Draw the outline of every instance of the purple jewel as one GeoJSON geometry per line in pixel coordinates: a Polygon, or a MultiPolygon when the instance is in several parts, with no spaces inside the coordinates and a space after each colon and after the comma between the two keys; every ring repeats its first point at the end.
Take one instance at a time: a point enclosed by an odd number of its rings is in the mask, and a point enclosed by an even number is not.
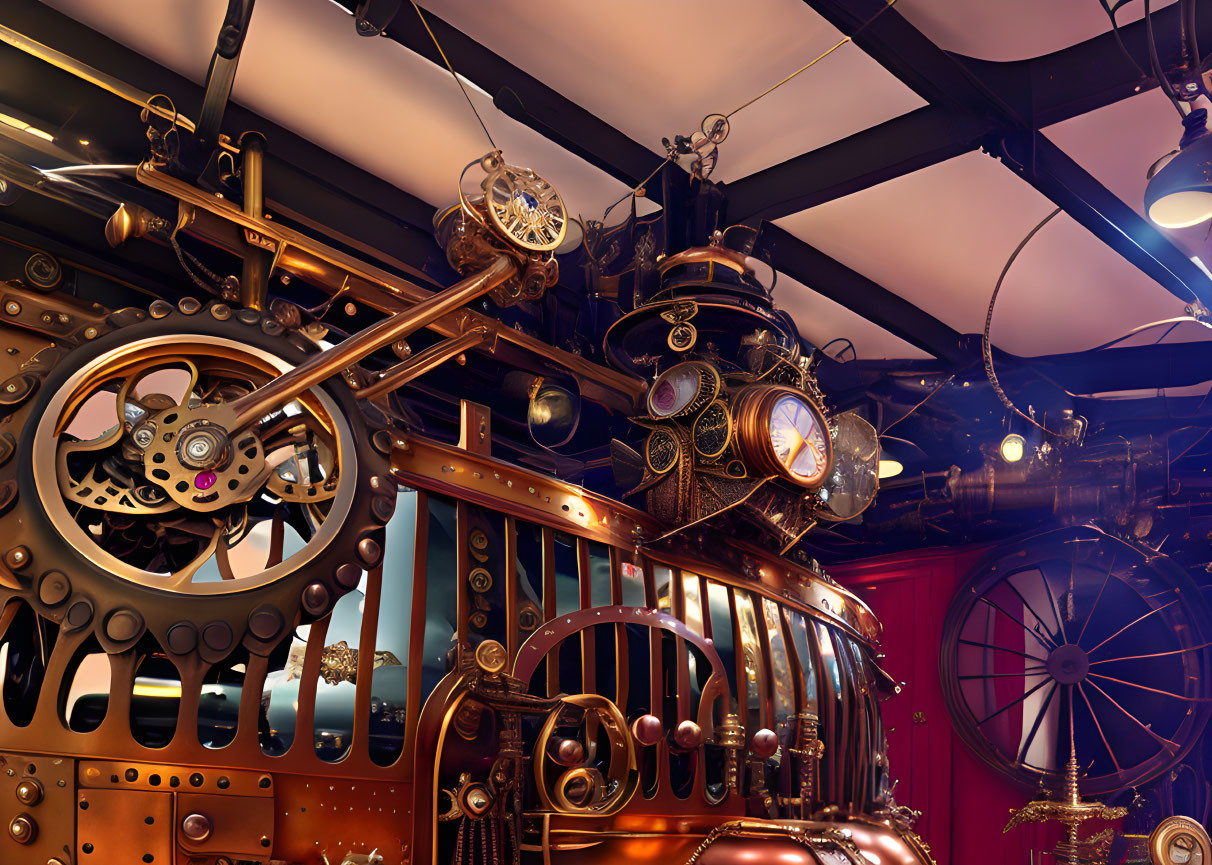
{"type": "Polygon", "coordinates": [[[195,478],[194,483],[195,487],[201,490],[207,490],[215,484],[217,477],[213,471],[204,471],[198,473],[195,478]]]}

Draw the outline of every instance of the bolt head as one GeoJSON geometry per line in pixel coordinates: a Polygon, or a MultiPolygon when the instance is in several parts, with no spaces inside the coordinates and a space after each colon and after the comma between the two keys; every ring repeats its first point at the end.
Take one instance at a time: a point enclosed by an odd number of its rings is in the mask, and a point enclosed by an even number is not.
{"type": "Polygon", "coordinates": [[[16,786],[15,793],[17,800],[23,804],[29,806],[37,805],[43,798],[43,789],[41,785],[37,780],[31,779],[25,779],[16,786]]]}
{"type": "Polygon", "coordinates": [[[211,821],[207,816],[199,813],[191,813],[182,820],[181,829],[182,833],[187,839],[196,843],[200,843],[210,836],[213,828],[211,821]]]}
{"type": "Polygon", "coordinates": [[[37,833],[37,825],[29,815],[22,814],[16,817],[10,822],[9,829],[9,833],[12,839],[18,843],[24,845],[30,844],[35,840],[37,833]]]}
{"type": "Polygon", "coordinates": [[[632,735],[638,744],[646,746],[653,745],[660,741],[664,733],[663,726],[659,718],[651,714],[645,714],[636,719],[631,726],[632,735]]]}

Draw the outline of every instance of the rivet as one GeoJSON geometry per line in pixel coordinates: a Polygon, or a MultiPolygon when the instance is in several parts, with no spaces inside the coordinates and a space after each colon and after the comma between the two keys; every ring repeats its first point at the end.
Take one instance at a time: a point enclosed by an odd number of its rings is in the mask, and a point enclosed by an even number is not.
{"type": "Polygon", "coordinates": [[[98,336],[98,332],[97,328],[93,327],[89,327],[84,330],[83,334],[85,338],[90,340],[94,339],[98,336]]]}
{"type": "Polygon", "coordinates": [[[304,608],[309,614],[318,615],[324,612],[327,608],[329,600],[329,593],[327,588],[321,583],[316,582],[307,586],[303,593],[302,600],[304,608]]]}
{"type": "Polygon", "coordinates": [[[157,299],[150,304],[149,309],[149,314],[155,319],[162,319],[168,315],[173,311],[173,306],[163,299],[157,299]]]}
{"type": "Polygon", "coordinates": [[[182,313],[189,315],[194,314],[200,310],[202,305],[197,299],[190,297],[186,297],[179,300],[178,307],[182,313]]]}
{"type": "Polygon", "coordinates": [[[193,623],[181,622],[170,627],[167,633],[167,643],[169,650],[177,654],[187,654],[195,649],[197,644],[197,631],[193,623]]]}
{"type": "Polygon", "coordinates": [[[27,548],[23,546],[17,546],[8,551],[5,557],[5,562],[11,569],[16,570],[21,568],[28,564],[30,560],[30,554],[27,548]]]}
{"type": "Polygon", "coordinates": [[[247,325],[254,325],[260,322],[260,315],[256,310],[250,309],[241,309],[236,312],[237,320],[247,325]]]}
{"type": "Polygon", "coordinates": [[[15,301],[10,301],[5,304],[5,312],[10,315],[18,315],[21,311],[21,305],[15,301]]]}
{"type": "Polygon", "coordinates": [[[372,514],[381,522],[385,524],[389,521],[395,511],[396,501],[394,498],[387,496],[375,496],[371,503],[372,514]]]}
{"type": "Polygon", "coordinates": [[[344,587],[351,589],[357,586],[361,579],[362,571],[358,566],[352,563],[344,563],[335,570],[334,575],[337,582],[344,587]]]}
{"type": "Polygon", "coordinates": [[[220,303],[214,305],[210,308],[210,312],[213,318],[220,321],[225,321],[229,319],[231,315],[231,310],[229,306],[220,303]]]}
{"type": "Polygon", "coordinates": [[[215,621],[208,624],[203,628],[202,639],[206,646],[215,651],[223,651],[231,647],[233,636],[232,629],[227,623],[215,621]]]}
{"type": "Polygon", "coordinates": [[[15,796],[20,803],[27,806],[33,806],[41,802],[44,796],[44,792],[41,784],[37,780],[30,778],[22,780],[17,786],[15,790],[15,796]]]}
{"type": "Polygon", "coordinates": [[[198,843],[206,840],[211,834],[213,826],[209,818],[203,814],[191,813],[182,820],[181,829],[182,833],[188,840],[198,843]]]}
{"type": "Polygon", "coordinates": [[[39,585],[39,599],[48,606],[58,605],[67,599],[71,591],[71,583],[62,572],[53,570],[44,574],[39,585]]]}
{"type": "Polygon", "coordinates": [[[29,815],[23,814],[16,817],[10,822],[9,829],[9,833],[13,840],[20,844],[25,845],[31,844],[35,840],[37,833],[37,825],[29,815]]]}
{"type": "Polygon", "coordinates": [[[276,320],[267,318],[261,325],[263,332],[271,336],[280,336],[284,331],[284,326],[276,320]]]}
{"type": "Polygon", "coordinates": [[[82,628],[91,622],[93,615],[93,608],[90,602],[85,600],[81,600],[72,605],[68,611],[66,618],[67,624],[73,628],[82,628]]]}
{"type": "Polygon", "coordinates": [[[365,567],[370,568],[378,564],[381,554],[381,548],[378,542],[371,538],[364,538],[357,544],[357,552],[360,559],[365,567]]]}
{"type": "Polygon", "coordinates": [[[283,616],[277,608],[269,605],[263,605],[251,613],[248,620],[249,631],[259,639],[266,641],[273,639],[280,631],[284,623],[283,616]]]}
{"type": "Polygon", "coordinates": [[[380,429],[375,432],[372,436],[372,443],[376,450],[385,455],[390,454],[392,447],[392,442],[393,436],[388,430],[380,429]]]}
{"type": "Polygon", "coordinates": [[[133,639],[139,635],[143,628],[143,619],[137,612],[129,610],[119,610],[108,617],[105,627],[106,635],[116,642],[123,642],[133,639]]]}

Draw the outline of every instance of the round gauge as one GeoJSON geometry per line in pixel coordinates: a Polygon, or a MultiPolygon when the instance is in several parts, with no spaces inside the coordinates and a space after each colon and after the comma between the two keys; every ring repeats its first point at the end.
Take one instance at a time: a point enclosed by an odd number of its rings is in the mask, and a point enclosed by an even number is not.
{"type": "Polygon", "coordinates": [[[711,402],[720,389],[721,381],[718,371],[710,364],[694,361],[675,365],[658,376],[649,390],[647,404],[650,415],[656,418],[672,418],[695,412],[711,402]]]}
{"type": "Polygon", "coordinates": [[[681,449],[677,438],[671,430],[661,428],[655,430],[649,435],[646,445],[646,459],[649,469],[657,474],[664,474],[673,468],[678,462],[681,449]]]}
{"type": "Polygon", "coordinates": [[[833,468],[829,473],[819,494],[822,501],[818,514],[821,518],[832,521],[845,521],[858,516],[872,503],[878,490],[878,470],[879,452],[878,435],[873,426],[853,412],[845,412],[836,416],[830,428],[833,457],[833,468]]]}
{"type": "Polygon", "coordinates": [[[802,391],[786,386],[758,385],[743,389],[735,402],[738,442],[742,455],[751,469],[769,474],[775,474],[802,486],[813,487],[820,485],[828,473],[832,463],[832,449],[827,425],[822,412],[802,391]]]}
{"type": "Polygon", "coordinates": [[[723,401],[715,400],[696,419],[693,426],[692,437],[694,448],[703,458],[712,459],[720,456],[726,450],[731,439],[731,418],[727,407],[723,401]]]}
{"type": "Polygon", "coordinates": [[[1197,821],[1183,816],[1172,816],[1162,821],[1153,832],[1149,839],[1150,854],[1153,865],[1210,865],[1212,861],[1212,846],[1207,833],[1197,821]]]}

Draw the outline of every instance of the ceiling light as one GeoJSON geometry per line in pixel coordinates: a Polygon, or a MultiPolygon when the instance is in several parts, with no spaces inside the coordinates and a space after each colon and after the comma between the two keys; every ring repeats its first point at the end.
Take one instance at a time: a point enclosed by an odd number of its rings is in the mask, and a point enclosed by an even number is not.
{"type": "Polygon", "coordinates": [[[1002,441],[999,447],[1000,454],[1003,460],[1008,463],[1015,463],[1021,460],[1025,454],[1026,446],[1026,441],[1020,434],[1010,433],[1002,441]]]}
{"type": "Polygon", "coordinates": [[[19,119],[6,114],[0,113],[0,123],[28,133],[48,141],[54,141],[54,136],[19,119]]]}
{"type": "Polygon", "coordinates": [[[77,140],[81,146],[88,146],[92,143],[89,139],[81,138],[77,140]]]}
{"type": "Polygon", "coordinates": [[[897,476],[903,471],[903,466],[898,460],[884,458],[879,460],[878,465],[878,475],[879,479],[885,479],[897,476]]]}
{"type": "Polygon", "coordinates": [[[1184,132],[1178,150],[1159,159],[1149,171],[1149,179],[1144,198],[1146,213],[1153,222],[1165,228],[1185,228],[1212,219],[1212,179],[1204,169],[1212,160],[1212,140],[1206,125],[1207,111],[1203,108],[1194,110],[1183,119],[1184,132]]]}

